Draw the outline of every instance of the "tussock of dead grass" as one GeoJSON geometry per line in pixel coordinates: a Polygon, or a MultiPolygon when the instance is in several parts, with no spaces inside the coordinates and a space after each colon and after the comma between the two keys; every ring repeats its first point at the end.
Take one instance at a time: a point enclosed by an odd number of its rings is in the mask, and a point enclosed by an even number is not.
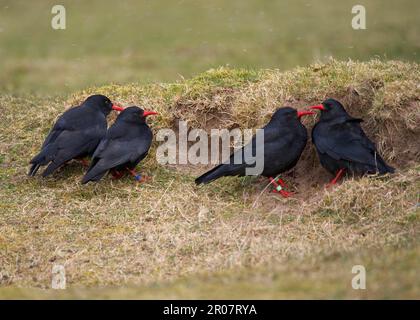
{"type": "MultiPolygon", "coordinates": [[[[384,63],[377,61],[365,63],[331,61],[327,64],[310,66],[283,73],[272,70],[257,72],[223,69],[213,70],[185,82],[140,87],[135,85],[94,88],[75,94],[66,100],[35,97],[1,96],[0,184],[0,283],[9,286],[50,287],[52,264],[59,263],[65,266],[69,285],[73,287],[113,285],[144,285],[165,282],[197,274],[241,273],[262,268],[278,270],[278,266],[298,264],[309,261],[313,267],[303,273],[322,272],[324,263],[332,261],[340,266],[344,255],[350,260],[361,250],[380,250],[384,246],[395,248],[418,245],[418,199],[419,179],[418,127],[411,120],[419,116],[418,65],[395,62],[384,63]],[[386,158],[399,169],[394,176],[348,179],[332,190],[324,191],[323,186],[330,176],[319,166],[313,147],[309,143],[297,168],[284,177],[298,192],[294,198],[284,199],[263,191],[267,183],[253,178],[232,179],[224,178],[208,186],[196,187],[193,182],[195,171],[159,166],[151,153],[141,170],[155,177],[152,182],[137,186],[129,177],[116,182],[106,177],[100,184],[80,185],[83,169],[76,163],[71,163],[50,179],[28,178],[26,174],[28,161],[37,151],[53,120],[70,104],[75,104],[93,92],[106,94],[121,104],[134,104],[158,111],[160,115],[150,122],[154,129],[175,125],[177,119],[188,120],[192,125],[208,129],[217,124],[222,127],[259,127],[277,107],[285,104],[299,107],[319,102],[330,96],[343,100],[351,115],[366,118],[364,127],[369,135],[377,141],[386,158]]],[[[314,120],[305,122],[310,130],[314,120]]]]}
{"type": "MultiPolygon", "coordinates": [[[[134,84],[122,86],[114,85],[89,89],[73,95],[67,102],[71,104],[79,103],[88,95],[96,92],[107,94],[113,99],[127,105],[135,104],[158,111],[160,115],[155,123],[155,127],[176,127],[177,119],[186,120],[191,127],[208,129],[215,128],[257,128],[262,126],[269,118],[276,108],[287,105],[299,108],[318,103],[331,96],[343,102],[347,110],[354,116],[365,119],[364,127],[367,132],[377,143],[379,148],[391,162],[399,166],[416,161],[420,155],[420,149],[417,139],[420,132],[418,124],[420,120],[420,68],[418,64],[393,61],[384,63],[378,60],[363,63],[350,61],[342,62],[332,60],[324,64],[316,64],[286,72],[275,70],[250,71],[222,68],[210,70],[192,79],[173,84],[165,85],[158,84],[140,87],[134,84]]],[[[305,119],[305,123],[311,128],[316,119],[305,119]]]]}

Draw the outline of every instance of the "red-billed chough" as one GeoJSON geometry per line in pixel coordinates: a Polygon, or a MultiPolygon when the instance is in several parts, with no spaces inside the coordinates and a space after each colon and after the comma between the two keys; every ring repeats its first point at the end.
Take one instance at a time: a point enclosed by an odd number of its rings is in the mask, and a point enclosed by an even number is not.
{"type": "Polygon", "coordinates": [[[106,117],[113,109],[119,111],[124,109],[115,105],[106,96],[100,95],[92,95],[85,100],[81,105],[70,109],[63,113],[58,119],[42,145],[41,151],[30,161],[31,167],[28,175],[34,176],[38,170],[40,166],[49,164],[41,176],[45,177],[52,173],[63,164],[73,159],[89,156],[93,153],[100,141],[106,133],[107,127],[106,117]]]}
{"type": "MultiPolygon", "coordinates": [[[[285,107],[277,109],[268,124],[263,128],[264,132],[264,143],[263,162],[264,166],[261,175],[270,179],[270,183],[277,187],[274,191],[286,197],[291,194],[284,190],[284,182],[280,179],[276,179],[279,174],[292,168],[296,165],[307,142],[307,133],[306,129],[300,121],[300,118],[305,115],[314,114],[314,112],[306,111],[298,111],[290,107],[285,107]]],[[[247,161],[247,155],[244,151],[245,146],[231,155],[228,160],[202,175],[195,180],[197,185],[210,182],[224,176],[242,176],[246,175],[246,168],[255,167],[255,162],[247,161]],[[236,153],[242,153],[242,163],[234,163],[236,153]]],[[[252,147],[252,155],[256,156],[256,137],[254,136],[250,142],[252,147]]]]}
{"type": "Polygon", "coordinates": [[[381,174],[389,173],[393,173],[395,169],[387,165],[376,149],[375,145],[365,134],[360,124],[364,120],[351,117],[346,111],[343,106],[339,101],[332,99],[328,99],[320,105],[309,107],[313,109],[321,110],[321,115],[319,120],[314,127],[312,131],[312,140],[316,147],[319,157],[321,165],[327,170],[335,176],[329,185],[335,184],[345,172],[355,175],[372,174],[378,173],[381,174]]]}
{"type": "Polygon", "coordinates": [[[136,166],[147,154],[151,145],[153,136],[152,132],[146,122],[146,116],[157,114],[157,112],[147,111],[135,106],[127,108],[119,114],[115,122],[108,130],[105,137],[101,141],[93,155],[91,164],[81,183],[85,184],[90,181],[99,181],[110,169],[115,178],[121,177],[123,173],[127,171],[136,178],[137,181],[143,181],[142,177],[134,172],[136,166]]]}

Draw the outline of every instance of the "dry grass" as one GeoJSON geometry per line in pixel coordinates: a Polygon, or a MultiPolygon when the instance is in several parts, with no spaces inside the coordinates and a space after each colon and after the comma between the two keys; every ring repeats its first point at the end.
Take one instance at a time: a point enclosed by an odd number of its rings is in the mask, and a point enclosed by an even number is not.
{"type": "MultiPolygon", "coordinates": [[[[94,88],[76,94],[67,99],[1,96],[0,101],[1,128],[0,157],[0,284],[10,288],[0,290],[0,296],[50,295],[46,292],[16,290],[27,287],[46,288],[50,286],[52,265],[57,263],[65,265],[70,296],[108,296],[115,289],[96,289],[103,286],[121,287],[113,297],[229,297],[225,290],[244,290],[245,297],[418,297],[418,279],[412,274],[418,267],[419,191],[419,146],[417,142],[419,110],[419,65],[396,62],[383,63],[376,61],[365,63],[331,61],[323,65],[315,65],[283,73],[272,70],[257,72],[242,70],[216,69],[184,82],[140,87],[135,85],[94,88]],[[329,95],[343,100],[351,114],[366,119],[364,126],[368,134],[377,141],[385,157],[399,169],[396,175],[347,180],[333,190],[325,191],[322,186],[330,177],[318,164],[313,148],[309,144],[299,165],[284,177],[298,192],[295,198],[283,199],[262,190],[267,184],[252,178],[233,179],[225,178],[202,188],[193,184],[194,174],[204,169],[199,167],[171,168],[158,165],[151,152],[141,169],[154,176],[153,182],[138,186],[129,178],[117,181],[106,178],[99,184],[80,186],[83,169],[73,162],[49,179],[27,178],[27,161],[38,149],[53,120],[70,104],[78,102],[92,92],[105,93],[120,103],[141,105],[159,111],[160,115],[152,123],[153,128],[176,127],[176,119],[187,119],[191,125],[208,129],[215,125],[223,127],[256,127],[261,125],[276,107],[285,104],[297,107],[319,102],[329,95]],[[349,287],[350,267],[355,264],[365,264],[372,267],[369,290],[358,296],[349,287]],[[212,294],[202,293],[210,289],[212,294]]],[[[242,297],[237,291],[232,297],[242,297]]],[[[307,123],[309,130],[313,119],[307,123]]]]}

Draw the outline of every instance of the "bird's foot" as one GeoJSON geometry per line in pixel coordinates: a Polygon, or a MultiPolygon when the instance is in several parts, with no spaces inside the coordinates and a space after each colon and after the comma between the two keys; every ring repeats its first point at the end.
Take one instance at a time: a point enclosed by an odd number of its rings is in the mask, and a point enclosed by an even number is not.
{"type": "Polygon", "coordinates": [[[116,170],[111,170],[111,172],[113,179],[117,180],[123,177],[124,173],[116,170]]]}
{"type": "Polygon", "coordinates": [[[284,181],[280,178],[277,178],[276,181],[278,184],[284,188],[287,188],[287,186],[284,181]]]}
{"type": "Polygon", "coordinates": [[[147,182],[151,180],[152,180],[152,178],[148,176],[139,174],[134,170],[127,168],[127,169],[129,172],[135,179],[138,183],[142,183],[147,182]]]}
{"type": "Polygon", "coordinates": [[[343,168],[339,170],[336,175],[326,186],[327,190],[328,189],[335,185],[340,178],[341,178],[345,171],[345,169],[343,168]]]}
{"type": "Polygon", "coordinates": [[[281,179],[280,178],[274,179],[271,176],[270,179],[270,183],[274,185],[275,187],[275,189],[271,192],[277,193],[281,195],[286,198],[292,196],[294,193],[284,190],[285,187],[287,187],[284,181],[281,179]]]}
{"type": "Polygon", "coordinates": [[[76,160],[85,167],[89,167],[90,165],[89,161],[85,158],[80,158],[76,160]]]}
{"type": "Polygon", "coordinates": [[[154,179],[151,176],[143,175],[142,174],[140,180],[137,181],[140,183],[146,183],[151,181],[154,179]]]}

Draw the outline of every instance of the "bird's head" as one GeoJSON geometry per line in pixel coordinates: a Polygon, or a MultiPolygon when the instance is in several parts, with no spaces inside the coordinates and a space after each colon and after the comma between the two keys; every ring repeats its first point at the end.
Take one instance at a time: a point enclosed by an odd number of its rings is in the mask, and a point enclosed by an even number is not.
{"type": "Polygon", "coordinates": [[[158,113],[153,111],[149,111],[143,110],[143,109],[136,106],[130,106],[132,107],[125,108],[123,112],[122,111],[118,118],[122,120],[127,122],[138,123],[145,123],[146,121],[146,117],[150,116],[151,115],[157,115],[158,113]]]}
{"type": "Polygon", "coordinates": [[[85,100],[83,104],[85,105],[85,104],[98,109],[106,115],[107,115],[112,111],[110,110],[122,111],[125,109],[117,105],[113,104],[109,98],[103,95],[91,95],[85,100]]]}
{"type": "Polygon", "coordinates": [[[330,99],[325,100],[322,104],[309,107],[311,109],[319,110],[321,111],[321,115],[320,120],[323,121],[331,120],[340,116],[347,115],[347,113],[342,104],[338,101],[330,98],[330,99]]]}
{"type": "Polygon", "coordinates": [[[271,120],[273,121],[280,122],[291,123],[294,121],[300,120],[303,116],[316,114],[314,113],[316,112],[308,111],[298,111],[295,109],[291,107],[284,107],[277,109],[272,116],[271,120]]]}

